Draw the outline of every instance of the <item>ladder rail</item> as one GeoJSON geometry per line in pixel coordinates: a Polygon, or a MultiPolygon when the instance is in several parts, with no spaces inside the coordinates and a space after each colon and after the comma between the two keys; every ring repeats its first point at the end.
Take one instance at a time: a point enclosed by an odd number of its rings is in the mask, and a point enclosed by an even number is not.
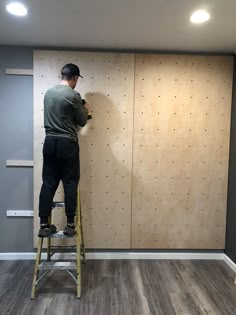
{"type": "MultiPolygon", "coordinates": [[[[84,264],[86,261],[85,250],[83,232],[82,228],[82,224],[81,205],[80,193],[78,190],[78,200],[76,212],[76,234],[73,236],[69,236],[65,235],[61,232],[56,233],[47,237],[38,237],[38,245],[33,276],[31,295],[31,299],[35,299],[36,293],[36,288],[40,281],[47,275],[50,270],[65,270],[73,279],[76,282],[77,298],[81,298],[81,256],[84,264]],[[52,256],[58,252],[52,252],[52,249],[55,250],[61,247],[63,248],[68,247],[68,249],[76,249],[76,252],[66,252],[69,254],[74,254],[76,258],[68,260],[51,260],[52,256]],[[72,238],[76,238],[76,245],[72,246],[52,246],[52,238],[63,239],[72,238]],[[41,263],[41,257],[44,239],[47,239],[47,260],[41,263]],[[72,273],[72,269],[76,269],[76,276],[72,273]],[[38,275],[41,270],[47,270],[42,274],[38,275]],[[75,264],[71,264],[74,260],[75,264]],[[58,263],[61,262],[62,264],[58,263]]],[[[52,209],[65,206],[64,202],[53,202],[52,209]]],[[[49,224],[51,224],[51,215],[49,218],[49,224]]]]}

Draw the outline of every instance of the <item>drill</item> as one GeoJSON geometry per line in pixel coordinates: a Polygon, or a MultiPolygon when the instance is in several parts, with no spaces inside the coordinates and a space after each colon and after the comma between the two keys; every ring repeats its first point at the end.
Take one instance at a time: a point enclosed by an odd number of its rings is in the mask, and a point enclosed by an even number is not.
{"type": "MultiPolygon", "coordinates": [[[[88,119],[92,119],[92,115],[89,111],[88,115],[88,119]]],[[[87,102],[86,101],[85,99],[82,99],[82,103],[83,105],[87,102]]]]}

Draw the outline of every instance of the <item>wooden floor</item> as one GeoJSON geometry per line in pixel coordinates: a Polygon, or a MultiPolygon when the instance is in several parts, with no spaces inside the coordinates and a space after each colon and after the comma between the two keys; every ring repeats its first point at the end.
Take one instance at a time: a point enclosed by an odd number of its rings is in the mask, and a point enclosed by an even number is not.
{"type": "Polygon", "coordinates": [[[138,315],[161,314],[165,315],[180,314],[193,315],[197,314],[230,315],[236,315],[236,285],[233,284],[234,274],[223,261],[204,261],[142,260],[92,260],[83,265],[83,295],[81,300],[75,299],[75,285],[71,277],[65,271],[58,271],[50,272],[42,281],[37,297],[34,301],[30,300],[33,267],[34,261],[0,261],[0,315],[6,315],[65,315],[79,314],[88,315],[138,315]]]}

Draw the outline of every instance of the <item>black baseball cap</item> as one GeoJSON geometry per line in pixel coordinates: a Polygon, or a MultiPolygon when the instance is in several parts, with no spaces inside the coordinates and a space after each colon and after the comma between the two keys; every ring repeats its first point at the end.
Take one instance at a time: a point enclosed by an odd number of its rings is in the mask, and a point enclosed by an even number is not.
{"type": "Polygon", "coordinates": [[[70,63],[68,64],[67,64],[63,67],[61,71],[61,75],[62,75],[70,77],[74,76],[78,76],[82,78],[84,77],[80,75],[80,70],[78,66],[74,64],[70,63]]]}

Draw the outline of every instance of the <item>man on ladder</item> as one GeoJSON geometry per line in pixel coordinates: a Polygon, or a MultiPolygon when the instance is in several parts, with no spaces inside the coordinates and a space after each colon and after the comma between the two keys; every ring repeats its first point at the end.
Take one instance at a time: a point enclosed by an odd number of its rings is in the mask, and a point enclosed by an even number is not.
{"type": "Polygon", "coordinates": [[[61,83],[49,89],[46,93],[44,99],[44,126],[46,135],[43,147],[43,182],[39,198],[39,207],[40,227],[38,237],[47,237],[56,232],[56,226],[49,223],[49,219],[52,210],[53,198],[58,187],[60,180],[62,180],[64,189],[65,203],[65,210],[67,218],[67,224],[64,229],[64,234],[71,235],[76,233],[74,218],[77,204],[77,192],[80,175],[79,146],[78,142],[77,131],[78,126],[85,126],[87,119],[91,117],[89,104],[81,98],[80,94],[74,90],[79,79],[79,77],[83,78],[77,65],[73,64],[66,64],[61,71],[62,79],[61,83]]]}

